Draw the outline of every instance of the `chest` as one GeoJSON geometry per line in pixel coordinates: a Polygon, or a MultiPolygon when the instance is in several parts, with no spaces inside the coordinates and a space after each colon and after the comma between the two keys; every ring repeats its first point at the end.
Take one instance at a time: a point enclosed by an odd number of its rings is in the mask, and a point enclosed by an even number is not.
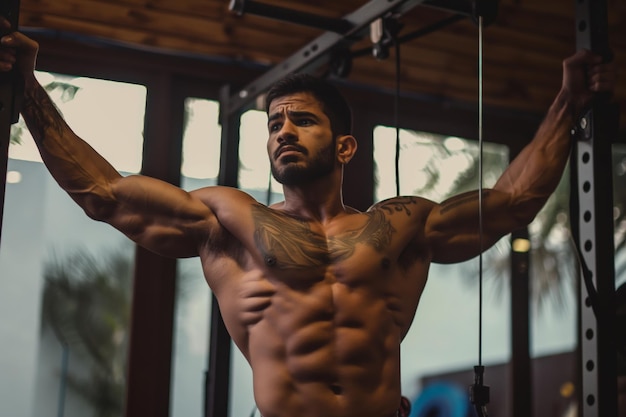
{"type": "Polygon", "coordinates": [[[267,268],[278,270],[305,270],[314,271],[354,262],[355,258],[366,263],[384,263],[389,254],[394,238],[394,229],[382,213],[366,214],[355,216],[333,228],[325,228],[317,224],[270,212],[265,212],[255,217],[254,244],[260,259],[267,268]]]}

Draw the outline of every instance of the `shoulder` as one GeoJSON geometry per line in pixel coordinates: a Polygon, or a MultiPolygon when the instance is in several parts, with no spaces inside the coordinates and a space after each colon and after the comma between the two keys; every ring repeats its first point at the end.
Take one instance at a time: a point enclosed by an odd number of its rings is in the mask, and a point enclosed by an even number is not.
{"type": "Polygon", "coordinates": [[[372,206],[366,213],[374,218],[382,219],[380,220],[391,228],[394,239],[397,243],[399,248],[404,248],[408,245],[424,241],[426,225],[430,214],[437,204],[427,199],[413,196],[400,196],[384,200],[372,206]]]}
{"type": "Polygon", "coordinates": [[[414,196],[399,196],[384,200],[375,204],[367,210],[368,212],[381,211],[389,216],[410,218],[414,220],[419,219],[424,219],[437,204],[427,199],[414,196]]]}
{"type": "Polygon", "coordinates": [[[248,206],[257,202],[252,196],[238,189],[224,186],[209,186],[189,192],[191,196],[199,200],[216,214],[219,216],[221,212],[226,210],[230,211],[238,206],[248,206]]]}
{"type": "Polygon", "coordinates": [[[254,228],[254,223],[253,218],[256,211],[263,209],[269,210],[253,197],[245,192],[235,188],[222,186],[211,186],[192,191],[191,193],[193,197],[201,201],[210,210],[217,221],[217,225],[224,228],[242,242],[246,240],[254,228]]]}

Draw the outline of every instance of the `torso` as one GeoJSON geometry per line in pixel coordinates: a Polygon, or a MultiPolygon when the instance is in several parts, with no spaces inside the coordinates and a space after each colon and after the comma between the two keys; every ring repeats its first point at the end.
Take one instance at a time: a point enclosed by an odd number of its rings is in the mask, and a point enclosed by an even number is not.
{"type": "Polygon", "coordinates": [[[326,225],[300,219],[258,204],[251,204],[248,215],[251,227],[241,226],[246,220],[231,227],[226,219],[201,254],[205,275],[218,299],[225,323],[234,341],[250,363],[253,370],[255,399],[263,417],[346,417],[350,416],[373,417],[394,416],[400,400],[400,342],[408,330],[426,281],[430,258],[423,248],[423,232],[419,230],[430,207],[424,199],[401,199],[381,204],[366,213],[347,214],[326,225]]]}

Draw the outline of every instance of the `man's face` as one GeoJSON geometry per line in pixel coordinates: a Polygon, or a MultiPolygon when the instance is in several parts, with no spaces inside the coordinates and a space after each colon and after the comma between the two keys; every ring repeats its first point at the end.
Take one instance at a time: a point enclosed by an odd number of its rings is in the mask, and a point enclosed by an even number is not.
{"type": "Polygon", "coordinates": [[[272,174],[277,181],[285,185],[297,185],[307,183],[327,175],[332,172],[336,165],[335,150],[335,141],[332,136],[330,121],[323,111],[320,104],[311,93],[297,93],[289,96],[280,97],[272,101],[269,107],[268,122],[269,136],[267,147],[271,165],[272,174]]]}

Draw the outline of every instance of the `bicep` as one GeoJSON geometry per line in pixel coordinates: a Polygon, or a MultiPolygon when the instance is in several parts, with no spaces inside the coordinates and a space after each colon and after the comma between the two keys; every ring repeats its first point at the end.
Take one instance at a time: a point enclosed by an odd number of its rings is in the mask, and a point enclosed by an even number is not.
{"type": "Polygon", "coordinates": [[[123,177],[111,184],[107,197],[99,200],[100,207],[86,211],[94,218],[111,224],[138,244],[156,253],[170,257],[189,257],[197,255],[199,245],[217,223],[211,210],[200,199],[185,191],[168,183],[153,178],[137,175],[123,177]]]}
{"type": "Polygon", "coordinates": [[[425,231],[427,241],[432,253],[433,262],[444,263],[462,262],[476,256],[483,250],[487,249],[497,242],[500,238],[522,226],[523,221],[516,217],[512,211],[509,194],[490,189],[485,189],[480,199],[478,191],[468,192],[451,198],[433,207],[428,217],[425,231]],[[478,217],[482,215],[482,228],[478,217]]]}

